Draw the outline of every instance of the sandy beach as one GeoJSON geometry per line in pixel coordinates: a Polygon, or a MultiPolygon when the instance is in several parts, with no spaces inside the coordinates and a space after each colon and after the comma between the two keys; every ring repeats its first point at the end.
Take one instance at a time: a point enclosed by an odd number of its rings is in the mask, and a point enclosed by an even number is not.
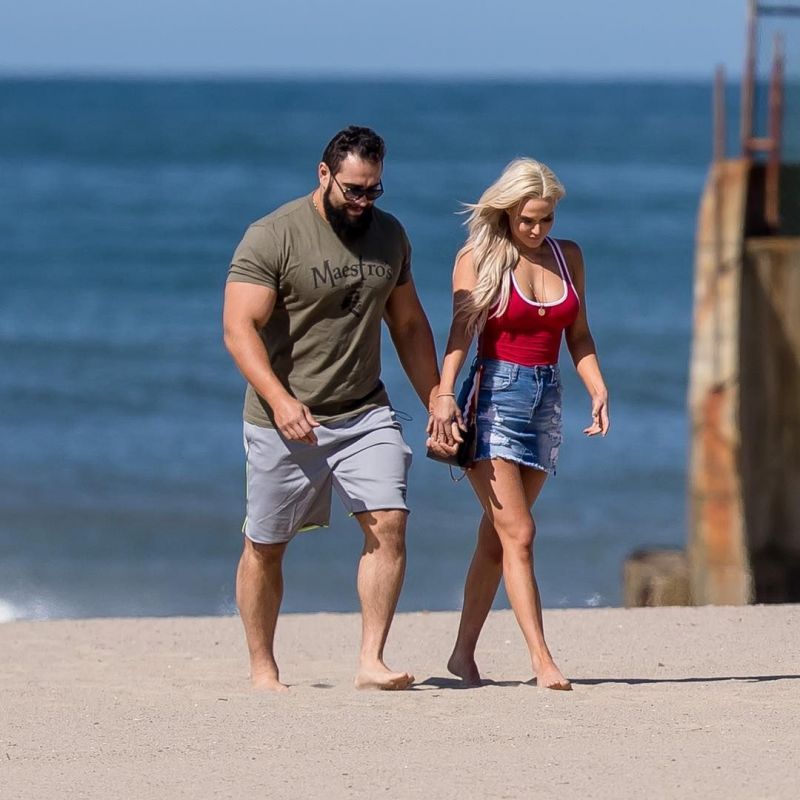
{"type": "Polygon", "coordinates": [[[479,665],[490,684],[465,690],[444,669],[457,622],[457,613],[404,613],[396,619],[386,659],[393,667],[413,669],[418,680],[412,690],[398,693],[358,692],[351,685],[360,624],[358,615],[286,615],[278,627],[278,653],[290,694],[255,694],[248,686],[243,635],[237,618],[177,618],[18,622],[0,625],[0,796],[4,798],[311,798],[617,798],[622,797],[795,798],[800,784],[800,606],[558,610],[544,612],[551,646],[576,687],[572,693],[547,692],[529,685],[530,670],[512,612],[493,612],[479,647],[479,665]]]}

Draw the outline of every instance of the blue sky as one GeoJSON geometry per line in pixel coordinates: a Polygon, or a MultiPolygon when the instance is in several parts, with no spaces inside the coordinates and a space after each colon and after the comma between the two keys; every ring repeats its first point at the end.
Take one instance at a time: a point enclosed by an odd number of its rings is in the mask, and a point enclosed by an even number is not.
{"type": "Polygon", "coordinates": [[[731,76],[740,72],[744,41],[745,0],[486,0],[202,0],[26,0],[4,4],[0,27],[0,73],[26,74],[319,75],[403,75],[445,77],[502,76],[519,79],[542,77],[688,77],[708,79],[717,63],[724,63],[731,76]]]}

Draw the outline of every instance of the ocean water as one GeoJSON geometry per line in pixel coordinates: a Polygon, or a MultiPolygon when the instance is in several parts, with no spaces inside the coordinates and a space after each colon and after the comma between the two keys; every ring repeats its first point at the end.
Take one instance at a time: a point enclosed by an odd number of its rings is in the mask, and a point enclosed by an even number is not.
{"type": "MultiPolygon", "coordinates": [[[[682,545],[686,537],[687,391],[695,218],[710,156],[710,86],[698,83],[509,83],[3,80],[0,88],[0,619],[231,613],[244,498],[241,410],[243,382],[221,344],[221,294],[230,254],[249,222],[312,188],[321,150],[334,131],[351,123],[371,125],[389,144],[381,205],[404,221],[414,246],[414,277],[442,352],[449,322],[449,278],[454,253],[464,237],[459,202],[474,200],[510,159],[526,153],[551,164],[567,187],[553,235],[580,241],[587,261],[588,311],[611,396],[612,430],[605,440],[584,439],[590,404],[564,349],[565,435],[557,477],[549,480],[537,505],[536,566],[545,606],[619,605],[624,556],[641,545],[682,545]]],[[[383,375],[395,406],[410,415],[404,431],[416,454],[410,482],[409,562],[400,610],[458,608],[479,512],[469,484],[452,484],[447,469],[424,458],[424,413],[386,340],[383,375]]],[[[287,553],[285,611],[356,610],[355,571],[362,536],[337,508],[330,530],[299,536],[287,553]]]]}

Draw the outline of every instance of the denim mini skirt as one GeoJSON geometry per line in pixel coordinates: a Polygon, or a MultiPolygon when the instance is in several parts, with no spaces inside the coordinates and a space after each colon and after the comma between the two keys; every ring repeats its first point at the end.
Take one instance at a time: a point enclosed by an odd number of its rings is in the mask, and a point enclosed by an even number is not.
{"type": "Polygon", "coordinates": [[[459,393],[458,403],[461,410],[466,408],[473,385],[476,370],[481,367],[477,407],[477,443],[475,460],[503,459],[555,475],[561,438],[561,399],[562,389],[558,364],[528,367],[497,359],[476,359],[459,393]]]}

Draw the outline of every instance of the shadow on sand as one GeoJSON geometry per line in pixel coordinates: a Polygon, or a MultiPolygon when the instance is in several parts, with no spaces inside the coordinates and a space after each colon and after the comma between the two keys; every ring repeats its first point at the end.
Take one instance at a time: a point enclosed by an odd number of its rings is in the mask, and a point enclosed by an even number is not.
{"type": "MultiPolygon", "coordinates": [[[[585,678],[569,679],[573,685],[596,686],[606,684],[640,685],[653,684],[673,684],[727,682],[753,682],[757,683],[784,680],[800,680],[800,675],[792,674],[783,675],[729,676],[673,678],[585,678]]],[[[468,685],[457,678],[432,676],[425,680],[417,683],[411,688],[466,689],[480,689],[488,686],[511,687],[527,685],[536,687],[536,682],[534,678],[527,681],[496,681],[484,678],[478,686],[468,685]]]]}

